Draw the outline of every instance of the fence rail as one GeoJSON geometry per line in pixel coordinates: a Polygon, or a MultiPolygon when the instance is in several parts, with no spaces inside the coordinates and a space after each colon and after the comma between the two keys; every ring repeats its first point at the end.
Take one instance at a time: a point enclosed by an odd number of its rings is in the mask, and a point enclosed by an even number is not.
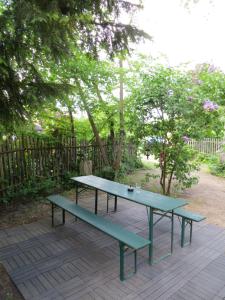
{"type": "MultiPolygon", "coordinates": [[[[90,145],[86,141],[77,146],[73,138],[64,137],[54,141],[48,139],[28,137],[22,137],[14,140],[12,139],[8,139],[0,144],[0,195],[4,195],[8,189],[15,189],[30,179],[47,178],[51,178],[57,180],[61,180],[62,176],[69,172],[79,174],[81,161],[92,161],[92,169],[93,173],[101,171],[104,166],[99,147],[94,143],[90,145]]],[[[128,152],[129,157],[136,157],[136,147],[128,143],[125,148],[128,152]]],[[[106,141],[104,144],[105,149],[108,154],[112,153],[111,157],[113,156],[112,145],[106,141]]]]}
{"type": "Polygon", "coordinates": [[[225,139],[215,138],[206,138],[199,141],[192,139],[187,143],[192,147],[192,148],[197,150],[201,153],[208,154],[215,154],[222,150],[223,145],[225,145],[225,139]]]}

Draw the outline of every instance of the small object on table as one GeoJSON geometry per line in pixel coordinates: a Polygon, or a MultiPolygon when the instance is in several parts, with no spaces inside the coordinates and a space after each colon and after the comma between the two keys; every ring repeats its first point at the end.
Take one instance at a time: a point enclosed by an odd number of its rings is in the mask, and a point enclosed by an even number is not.
{"type": "Polygon", "coordinates": [[[130,185],[128,188],[128,192],[133,192],[134,190],[134,188],[130,185]]]}

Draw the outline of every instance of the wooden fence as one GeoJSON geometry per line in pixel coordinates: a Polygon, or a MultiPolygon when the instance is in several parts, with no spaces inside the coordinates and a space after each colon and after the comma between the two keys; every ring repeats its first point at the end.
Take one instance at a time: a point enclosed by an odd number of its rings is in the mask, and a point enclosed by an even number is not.
{"type": "Polygon", "coordinates": [[[197,150],[201,153],[208,154],[215,154],[222,150],[223,146],[224,144],[225,146],[225,139],[215,138],[205,138],[205,139],[198,141],[192,139],[188,142],[191,147],[197,150]]]}
{"type": "MultiPolygon", "coordinates": [[[[64,137],[55,141],[41,138],[25,137],[14,139],[8,139],[0,144],[0,195],[4,195],[9,188],[15,190],[25,182],[31,179],[35,179],[51,178],[57,180],[61,180],[61,177],[70,172],[79,174],[81,161],[92,161],[92,172],[95,173],[101,171],[104,166],[99,147],[95,144],[88,144],[86,141],[77,146],[73,138],[64,137]]],[[[136,147],[127,143],[126,148],[130,157],[136,157],[136,147]]],[[[105,141],[104,146],[109,155],[112,150],[112,145],[105,141]]]]}

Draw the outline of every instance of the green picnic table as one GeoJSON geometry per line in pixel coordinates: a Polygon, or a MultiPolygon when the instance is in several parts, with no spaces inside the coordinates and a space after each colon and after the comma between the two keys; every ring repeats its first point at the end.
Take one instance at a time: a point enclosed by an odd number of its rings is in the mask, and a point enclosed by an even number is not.
{"type": "Polygon", "coordinates": [[[98,211],[98,191],[102,191],[115,196],[115,211],[117,207],[117,197],[119,197],[145,206],[147,210],[148,220],[148,232],[149,230],[148,238],[151,242],[149,245],[149,263],[152,264],[153,262],[153,229],[154,225],[160,221],[164,217],[170,218],[171,222],[171,235],[170,252],[160,258],[159,260],[164,257],[170,255],[173,251],[174,220],[174,210],[183,206],[187,204],[186,200],[166,196],[151,192],[140,189],[135,189],[135,187],[133,191],[128,191],[128,187],[127,185],[108,180],[103,178],[91,175],[86,176],[82,176],[70,178],[75,181],[76,187],[76,203],[78,203],[79,186],[81,185],[95,190],[95,215],[98,211]],[[159,219],[154,223],[153,213],[158,211],[162,212],[159,219]]]}

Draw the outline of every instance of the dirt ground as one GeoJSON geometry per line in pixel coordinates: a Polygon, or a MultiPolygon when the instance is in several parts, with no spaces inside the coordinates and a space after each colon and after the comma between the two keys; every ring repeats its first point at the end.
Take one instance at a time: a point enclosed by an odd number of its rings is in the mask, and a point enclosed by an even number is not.
{"type": "Polygon", "coordinates": [[[221,226],[221,227],[225,227],[225,178],[221,178],[210,174],[203,169],[198,174],[200,178],[199,183],[191,188],[184,191],[180,196],[188,200],[190,205],[186,208],[201,213],[207,217],[207,222],[210,223],[221,226]]]}
{"type": "Polygon", "coordinates": [[[12,227],[23,224],[30,223],[34,222],[49,215],[50,215],[50,208],[48,204],[44,200],[42,201],[30,201],[28,200],[24,202],[19,204],[9,205],[8,207],[2,206],[0,208],[0,229],[2,229],[12,227]]]}
{"type": "MultiPolygon", "coordinates": [[[[225,178],[223,178],[211,175],[208,170],[204,165],[197,174],[199,178],[198,184],[191,187],[182,192],[178,192],[172,191],[177,197],[182,198],[188,200],[189,204],[186,207],[186,209],[197,213],[197,212],[207,217],[207,222],[213,224],[225,227],[225,178]]],[[[130,175],[130,180],[133,181],[134,180],[139,183],[144,181],[147,173],[158,175],[158,170],[137,170],[134,174],[130,175]]],[[[161,189],[159,185],[159,178],[150,178],[149,183],[141,184],[146,189],[155,192],[161,192],[161,189]]]]}

